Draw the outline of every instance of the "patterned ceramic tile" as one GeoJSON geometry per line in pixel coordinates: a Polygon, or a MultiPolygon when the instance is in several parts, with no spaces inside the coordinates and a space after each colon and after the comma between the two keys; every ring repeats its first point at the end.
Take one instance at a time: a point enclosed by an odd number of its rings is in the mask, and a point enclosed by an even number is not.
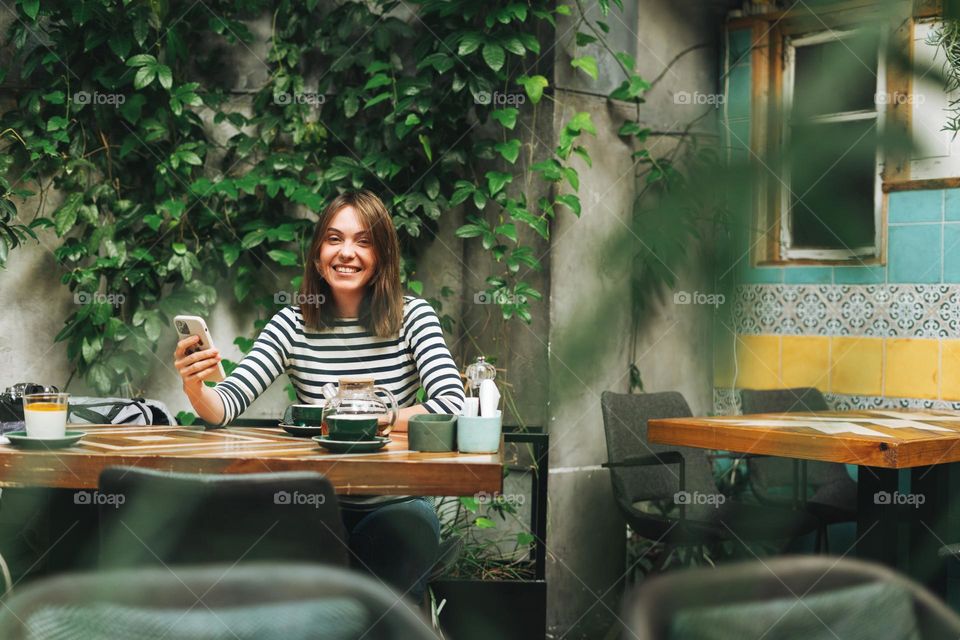
{"type": "MultiPolygon", "coordinates": [[[[888,398],[876,396],[866,396],[825,393],[824,396],[830,409],[839,411],[850,410],[879,409],[931,409],[960,411],[960,401],[949,401],[922,399],[898,398],[888,398]]],[[[714,405],[714,414],[719,415],[735,415],[741,413],[740,395],[738,391],[727,388],[715,388],[713,393],[714,405]]]]}
{"type": "Polygon", "coordinates": [[[812,335],[894,337],[949,338],[960,337],[960,284],[803,285],[756,284],[738,286],[733,311],[736,330],[741,334],[812,335]]]}
{"type": "Polygon", "coordinates": [[[714,388],[713,395],[714,415],[737,415],[742,413],[740,401],[740,395],[735,389],[727,388],[714,388]]]}

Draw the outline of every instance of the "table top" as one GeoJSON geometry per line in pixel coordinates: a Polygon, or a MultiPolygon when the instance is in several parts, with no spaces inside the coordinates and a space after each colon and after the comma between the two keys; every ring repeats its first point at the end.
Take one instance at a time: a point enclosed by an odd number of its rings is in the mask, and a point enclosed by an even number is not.
{"type": "Polygon", "coordinates": [[[649,420],[647,437],[651,443],[853,464],[889,468],[905,468],[960,461],[960,413],[935,410],[871,410],[837,412],[831,411],[708,417],[698,417],[649,420]]]}
{"type": "Polygon", "coordinates": [[[27,450],[11,445],[0,445],[0,487],[40,486],[66,488],[96,488],[100,472],[106,467],[123,465],[190,473],[255,473],[289,471],[316,471],[325,475],[341,495],[417,495],[460,496],[502,491],[503,445],[496,454],[427,453],[408,451],[407,433],[392,433],[390,444],[375,453],[359,454],[332,454],[310,439],[294,437],[279,428],[235,427],[208,430],[201,427],[165,426],[128,426],[76,424],[67,429],[84,431],[87,435],[73,447],[47,451],[27,450]]]}

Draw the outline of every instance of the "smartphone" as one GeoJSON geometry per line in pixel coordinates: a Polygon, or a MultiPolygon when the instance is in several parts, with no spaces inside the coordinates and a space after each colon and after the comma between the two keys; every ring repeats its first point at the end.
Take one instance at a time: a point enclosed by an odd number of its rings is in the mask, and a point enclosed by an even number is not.
{"type": "MultiPolygon", "coordinates": [[[[198,343],[188,348],[186,352],[187,355],[215,347],[204,319],[198,316],[179,315],[174,318],[174,325],[179,337],[178,341],[193,335],[198,335],[200,339],[198,343]]],[[[216,368],[206,377],[204,381],[220,382],[226,378],[222,363],[218,363],[216,368]]]]}

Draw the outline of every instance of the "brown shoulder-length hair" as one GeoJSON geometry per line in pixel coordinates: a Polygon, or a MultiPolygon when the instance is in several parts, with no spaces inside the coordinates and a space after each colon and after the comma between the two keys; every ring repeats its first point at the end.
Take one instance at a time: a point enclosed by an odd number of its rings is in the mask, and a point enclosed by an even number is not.
{"type": "Polygon", "coordinates": [[[301,289],[300,307],[306,328],[322,330],[333,326],[335,307],[329,284],[322,277],[319,268],[319,253],[322,242],[334,216],[344,207],[353,206],[364,228],[369,232],[376,257],[376,271],[369,284],[360,309],[360,322],[377,337],[392,337],[398,335],[403,321],[403,293],[400,280],[400,253],[398,236],[390,214],[381,199],[369,190],[346,192],[337,196],[326,206],[316,225],[305,266],[301,289]]]}

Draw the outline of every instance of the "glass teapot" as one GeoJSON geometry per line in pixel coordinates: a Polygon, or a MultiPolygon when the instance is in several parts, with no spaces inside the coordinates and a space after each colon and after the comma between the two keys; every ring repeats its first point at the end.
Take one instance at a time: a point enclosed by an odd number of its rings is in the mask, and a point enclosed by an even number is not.
{"type": "Polygon", "coordinates": [[[327,416],[335,415],[374,416],[378,419],[378,435],[385,436],[389,434],[398,417],[398,406],[394,395],[386,388],[375,385],[373,379],[363,378],[339,378],[339,389],[334,389],[332,384],[324,385],[323,392],[327,400],[327,416]],[[387,402],[377,394],[382,393],[388,398],[387,402]]]}

